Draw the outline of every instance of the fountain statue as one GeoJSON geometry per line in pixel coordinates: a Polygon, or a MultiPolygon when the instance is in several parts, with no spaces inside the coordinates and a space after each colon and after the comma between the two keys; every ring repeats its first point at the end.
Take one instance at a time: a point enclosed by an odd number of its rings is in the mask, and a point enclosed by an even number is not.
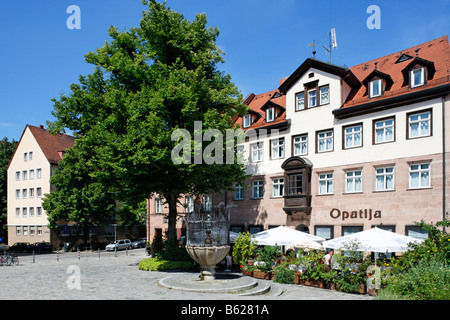
{"type": "Polygon", "coordinates": [[[189,255],[200,265],[201,270],[200,279],[206,281],[214,281],[216,278],[215,265],[225,258],[230,249],[229,242],[229,218],[230,206],[226,206],[223,202],[215,206],[209,206],[206,211],[204,206],[196,206],[194,211],[186,213],[187,232],[186,249],[189,255]]]}

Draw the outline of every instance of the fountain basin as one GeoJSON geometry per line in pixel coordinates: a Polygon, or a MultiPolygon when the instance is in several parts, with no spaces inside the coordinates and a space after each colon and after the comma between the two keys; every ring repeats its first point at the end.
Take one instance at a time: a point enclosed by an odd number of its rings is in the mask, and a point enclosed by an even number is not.
{"type": "Polygon", "coordinates": [[[211,281],[215,280],[215,268],[216,264],[223,260],[229,251],[231,246],[198,246],[186,245],[186,249],[189,255],[200,265],[201,269],[201,280],[207,281],[211,281]]]}

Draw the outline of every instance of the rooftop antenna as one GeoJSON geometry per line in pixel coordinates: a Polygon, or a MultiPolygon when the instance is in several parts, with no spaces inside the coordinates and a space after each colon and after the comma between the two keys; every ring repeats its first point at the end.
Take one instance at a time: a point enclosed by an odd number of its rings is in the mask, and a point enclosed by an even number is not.
{"type": "Polygon", "coordinates": [[[315,47],[317,43],[316,44],[315,40],[313,40],[313,43],[309,43],[308,46],[309,47],[313,47],[313,53],[312,51],[313,55],[314,60],[315,58],[316,51],[315,47]]]}
{"type": "Polygon", "coordinates": [[[324,49],[328,52],[330,57],[329,59],[329,63],[331,63],[332,59],[332,50],[337,48],[337,44],[336,33],[335,28],[332,28],[329,34],[329,47],[323,46],[324,49]]]}

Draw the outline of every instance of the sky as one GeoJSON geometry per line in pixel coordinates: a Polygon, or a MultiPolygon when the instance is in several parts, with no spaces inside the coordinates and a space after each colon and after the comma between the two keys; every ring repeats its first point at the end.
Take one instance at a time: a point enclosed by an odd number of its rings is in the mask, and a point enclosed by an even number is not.
{"type": "MultiPolygon", "coordinates": [[[[327,62],[331,59],[324,47],[328,47],[330,30],[334,28],[336,32],[337,49],[332,50],[331,62],[337,65],[349,67],[432,40],[450,33],[450,1],[442,0],[369,0],[321,0],[315,1],[293,0],[166,0],[167,5],[190,20],[194,19],[196,13],[206,13],[209,26],[217,26],[221,32],[216,43],[224,52],[225,63],[220,65],[220,69],[228,73],[243,95],[263,93],[278,88],[280,79],[289,76],[308,58],[312,57],[312,48],[307,45],[316,41],[316,58],[327,62]],[[371,5],[376,5],[377,11],[369,10],[371,5]]],[[[93,66],[84,62],[84,55],[103,46],[106,41],[110,41],[107,31],[111,25],[121,30],[137,27],[146,7],[138,0],[2,0],[0,4],[0,138],[19,140],[26,125],[45,126],[47,120],[53,121],[53,98],[58,99],[62,93],[70,94],[70,84],[79,82],[79,76],[92,73],[93,66]],[[68,9],[73,4],[80,9],[79,29],[68,28],[67,23],[72,24],[75,12],[68,9]]]]}

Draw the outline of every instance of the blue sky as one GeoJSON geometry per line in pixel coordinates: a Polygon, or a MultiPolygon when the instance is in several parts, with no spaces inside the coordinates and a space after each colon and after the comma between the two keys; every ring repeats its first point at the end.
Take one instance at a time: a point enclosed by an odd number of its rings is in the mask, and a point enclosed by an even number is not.
{"type": "MultiPolygon", "coordinates": [[[[288,76],[307,58],[312,57],[312,50],[307,43],[317,42],[317,58],[328,62],[329,58],[322,45],[328,46],[328,35],[332,27],[336,30],[338,48],[333,51],[332,63],[348,67],[414,46],[450,33],[450,1],[440,0],[417,1],[375,0],[338,1],[334,0],[306,1],[300,0],[168,0],[167,4],[190,20],[198,13],[205,12],[210,26],[218,26],[220,33],[217,43],[225,53],[225,63],[219,67],[229,74],[244,96],[250,93],[262,93],[278,87],[279,79],[288,76]],[[366,12],[369,5],[377,5],[381,12],[381,29],[369,29],[366,22],[372,15],[366,12]]],[[[84,55],[109,41],[107,30],[111,25],[124,29],[137,26],[146,7],[137,0],[15,0],[1,2],[0,8],[0,137],[18,140],[27,124],[36,125],[45,124],[47,120],[54,120],[51,114],[53,107],[52,98],[58,98],[62,92],[69,93],[69,84],[78,82],[79,75],[91,74],[92,66],[84,62],[84,55]],[[81,29],[68,29],[65,22],[72,15],[66,12],[69,5],[77,5],[81,10],[81,29]]]]}

